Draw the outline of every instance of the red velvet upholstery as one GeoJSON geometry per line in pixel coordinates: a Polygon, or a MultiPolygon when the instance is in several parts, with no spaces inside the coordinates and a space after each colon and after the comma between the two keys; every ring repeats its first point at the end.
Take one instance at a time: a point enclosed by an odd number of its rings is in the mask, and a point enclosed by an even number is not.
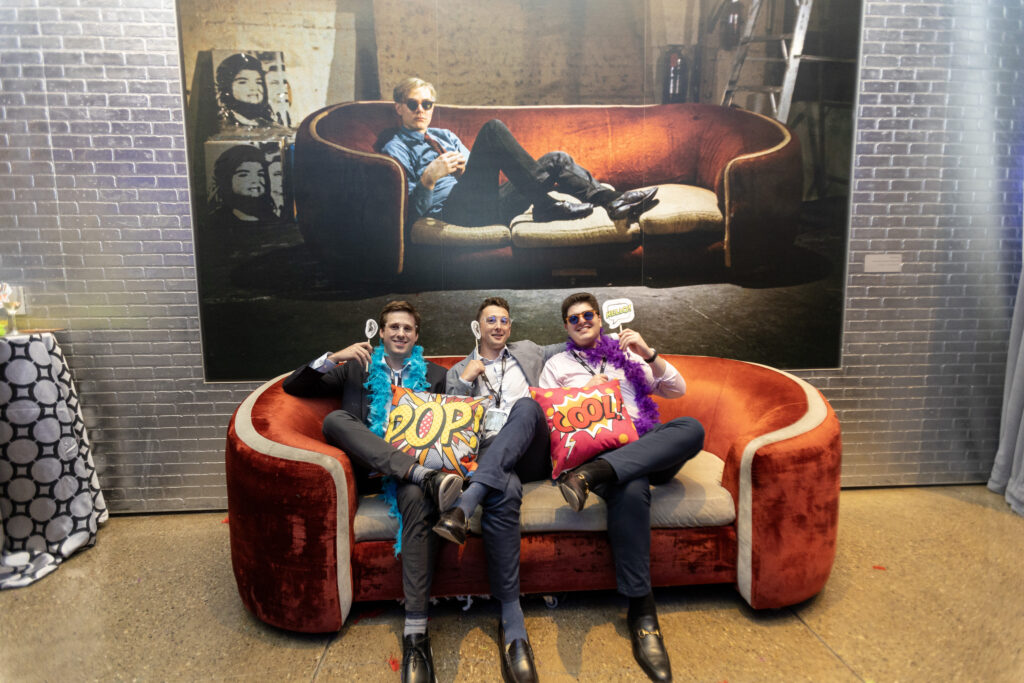
{"type": "MultiPolygon", "coordinates": [[[[754,608],[778,607],[803,601],[822,590],[835,556],[841,447],[839,425],[831,406],[809,384],[772,368],[718,358],[666,355],[688,381],[685,397],[659,401],[663,420],[687,414],[700,420],[707,432],[705,449],[724,459],[723,483],[737,504],[736,523],[720,527],[652,530],[651,576],[655,586],[732,582],[754,608]]],[[[251,612],[265,622],[295,631],[320,632],[340,629],[353,601],[401,598],[400,560],[394,557],[390,541],[354,542],[352,526],[358,502],[349,458],[321,440],[321,419],[336,405],[330,400],[300,399],[283,394],[279,377],[252,394],[236,411],[228,431],[226,461],[232,560],[241,598],[251,612]]],[[[521,576],[525,593],[614,588],[614,571],[605,533],[569,531],[523,534],[521,576]]],[[[463,548],[446,543],[439,560],[447,568],[434,583],[434,595],[489,594],[481,539],[472,536],[463,548]]],[[[458,357],[433,359],[449,368],[458,357]]]]}
{"type": "MultiPolygon", "coordinates": [[[[721,261],[724,248],[726,264],[749,270],[793,243],[802,196],[801,152],[798,141],[783,124],[751,112],[708,104],[680,103],[648,106],[550,106],[486,107],[436,106],[433,126],[452,129],[470,148],[484,122],[496,118],[505,122],[520,142],[534,157],[555,150],[566,151],[598,178],[622,190],[664,183],[692,185],[715,192],[724,221],[719,233],[705,237],[704,249],[717,243],[713,256],[721,261]]],[[[397,122],[389,102],[348,102],[314,112],[301,123],[295,143],[295,193],[299,224],[305,239],[321,257],[344,269],[347,278],[369,282],[393,281],[399,274],[426,270],[424,277],[447,277],[436,268],[417,269],[417,264],[437,264],[442,248],[411,244],[406,223],[408,212],[404,171],[396,161],[377,152],[393,133],[397,122]]],[[[471,267],[474,277],[492,280],[496,272],[509,272],[509,262],[532,273],[539,263],[564,267],[576,263],[638,263],[645,247],[655,255],[673,254],[671,268],[694,252],[693,236],[655,236],[624,244],[520,249],[512,246],[444,250],[443,259],[451,274],[471,267]]],[[[646,267],[661,262],[655,257],[646,267]]]]}

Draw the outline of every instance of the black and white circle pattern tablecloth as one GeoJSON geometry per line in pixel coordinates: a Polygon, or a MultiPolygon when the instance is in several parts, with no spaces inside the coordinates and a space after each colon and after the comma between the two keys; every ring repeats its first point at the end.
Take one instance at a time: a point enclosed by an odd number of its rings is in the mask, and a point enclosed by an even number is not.
{"type": "Polygon", "coordinates": [[[45,333],[0,338],[0,543],[0,589],[25,586],[54,571],[62,561],[78,550],[95,544],[98,526],[107,520],[108,514],[97,476],[76,390],[62,352],[53,335],[45,333]]]}

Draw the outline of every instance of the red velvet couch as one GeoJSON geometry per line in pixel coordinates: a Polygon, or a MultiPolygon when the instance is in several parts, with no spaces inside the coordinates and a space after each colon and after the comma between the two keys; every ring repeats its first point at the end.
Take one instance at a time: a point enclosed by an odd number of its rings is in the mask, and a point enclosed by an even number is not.
{"type": "MultiPolygon", "coordinates": [[[[687,464],[674,482],[653,489],[651,575],[655,586],[732,582],[753,608],[774,608],[797,603],[819,593],[828,578],[835,554],[841,449],[840,427],[828,401],[808,383],[769,367],[718,358],[665,355],[687,379],[687,395],[675,400],[658,399],[663,421],[683,414],[698,418],[706,428],[705,452],[687,464]],[[695,503],[698,508],[718,507],[719,522],[704,527],[699,520],[666,522],[666,514],[695,503]],[[666,508],[666,497],[677,496],[666,508]]],[[[242,403],[230,421],[227,440],[226,465],[232,562],[241,600],[256,617],[275,626],[306,633],[340,630],[354,602],[402,597],[400,560],[393,555],[393,535],[367,532],[367,518],[382,506],[378,498],[358,495],[349,458],[321,438],[321,419],[338,404],[330,399],[298,399],[282,392],[282,376],[263,385],[242,403]]],[[[615,588],[614,569],[604,527],[603,501],[593,495],[582,513],[573,513],[547,481],[525,487],[520,581],[524,594],[615,588]],[[551,507],[538,516],[537,507],[551,507]]],[[[437,596],[489,594],[481,537],[472,534],[463,547],[444,544],[432,593],[437,596]]],[[[458,357],[433,358],[449,368],[458,357]]]]}
{"type": "Polygon", "coordinates": [[[741,278],[777,260],[793,244],[803,194],[800,143],[782,123],[749,111],[706,104],[684,103],[643,106],[542,106],[496,107],[436,106],[432,125],[453,130],[470,149],[481,126],[490,119],[501,119],[534,157],[553,150],[566,151],[600,180],[623,190],[658,184],[660,203],[634,223],[611,221],[600,207],[589,220],[534,224],[529,218],[509,226],[460,227],[432,219],[410,220],[403,167],[378,151],[394,133],[397,120],[391,102],[351,102],[327,107],[305,118],[296,135],[294,162],[296,210],[301,232],[315,254],[343,274],[348,283],[413,283],[422,289],[557,284],[571,278],[623,284],[647,284],[659,274],[711,268],[741,278]]]}

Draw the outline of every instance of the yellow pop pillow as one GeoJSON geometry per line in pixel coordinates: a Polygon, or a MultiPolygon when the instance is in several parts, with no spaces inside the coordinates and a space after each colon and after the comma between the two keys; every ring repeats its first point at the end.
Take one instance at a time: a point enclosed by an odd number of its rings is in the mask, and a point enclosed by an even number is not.
{"type": "Polygon", "coordinates": [[[456,396],[413,391],[404,387],[394,387],[392,405],[384,438],[394,448],[408,454],[425,467],[470,477],[477,466],[476,460],[480,442],[479,431],[483,416],[492,399],[485,397],[456,396]]]}

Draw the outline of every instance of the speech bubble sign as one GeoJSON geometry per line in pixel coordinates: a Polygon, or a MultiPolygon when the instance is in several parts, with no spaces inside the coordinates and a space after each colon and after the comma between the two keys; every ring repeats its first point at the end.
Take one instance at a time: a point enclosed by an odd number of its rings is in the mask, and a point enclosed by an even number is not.
{"type": "Polygon", "coordinates": [[[365,330],[365,335],[368,341],[372,340],[373,337],[376,336],[379,330],[378,324],[375,319],[371,318],[366,321],[365,330]]]}
{"type": "Polygon", "coordinates": [[[471,329],[473,335],[476,340],[480,340],[482,335],[480,326],[478,320],[473,320],[470,325],[471,329]]]}
{"type": "Polygon", "coordinates": [[[623,324],[634,320],[635,316],[633,302],[627,298],[619,298],[605,301],[602,307],[602,318],[609,328],[619,328],[623,324]]]}

